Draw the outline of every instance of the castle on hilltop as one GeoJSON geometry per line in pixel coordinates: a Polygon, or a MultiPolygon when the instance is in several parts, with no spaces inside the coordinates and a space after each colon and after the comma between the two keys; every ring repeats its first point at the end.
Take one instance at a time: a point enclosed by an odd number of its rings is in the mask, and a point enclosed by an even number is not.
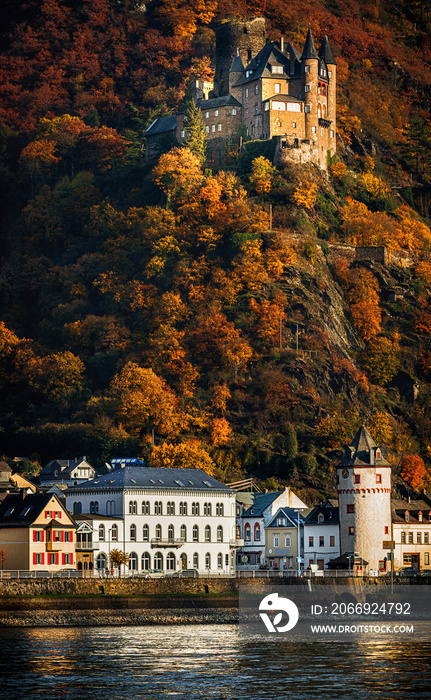
{"type": "MultiPolygon", "coordinates": [[[[336,65],[326,33],[318,51],[315,46],[310,26],[301,54],[292,44],[281,37],[280,41],[266,42],[265,18],[255,18],[249,21],[236,20],[223,23],[216,32],[216,61],[214,83],[198,80],[193,87],[193,96],[202,112],[209,152],[213,158],[221,161],[227,142],[236,145],[242,137],[248,140],[262,140],[277,139],[275,162],[313,163],[326,170],[327,154],[334,154],[336,150],[336,65]]],[[[169,135],[181,143],[188,139],[183,124],[185,114],[181,113],[156,119],[146,132],[147,157],[156,156],[161,139],[169,135]]]]}

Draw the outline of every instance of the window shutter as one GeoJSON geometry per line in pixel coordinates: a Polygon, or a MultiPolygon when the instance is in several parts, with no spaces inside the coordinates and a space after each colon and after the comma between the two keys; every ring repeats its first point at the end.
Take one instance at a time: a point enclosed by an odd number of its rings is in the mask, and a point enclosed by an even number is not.
{"type": "Polygon", "coordinates": [[[63,551],[62,556],[62,563],[64,566],[65,562],[65,554],[63,551]]]}
{"type": "Polygon", "coordinates": [[[36,565],[37,562],[36,559],[37,556],[36,553],[33,553],[33,565],[36,565]]]}
{"type": "Polygon", "coordinates": [[[59,555],[57,552],[55,555],[55,564],[58,565],[59,563],[59,555]]]}
{"type": "Polygon", "coordinates": [[[43,529],[41,532],[41,541],[44,542],[45,540],[45,533],[43,529]]]}
{"type": "Polygon", "coordinates": [[[64,532],[65,531],[61,530],[61,542],[64,542],[64,532]]]}
{"type": "Polygon", "coordinates": [[[73,565],[73,553],[71,553],[70,556],[70,564],[73,565]]]}
{"type": "Polygon", "coordinates": [[[73,531],[70,531],[70,542],[73,542],[73,531]]]}
{"type": "Polygon", "coordinates": [[[41,564],[44,565],[45,561],[45,557],[43,552],[41,555],[41,564]]]}
{"type": "Polygon", "coordinates": [[[33,533],[33,542],[34,542],[38,541],[36,539],[36,530],[34,530],[33,533]]]}

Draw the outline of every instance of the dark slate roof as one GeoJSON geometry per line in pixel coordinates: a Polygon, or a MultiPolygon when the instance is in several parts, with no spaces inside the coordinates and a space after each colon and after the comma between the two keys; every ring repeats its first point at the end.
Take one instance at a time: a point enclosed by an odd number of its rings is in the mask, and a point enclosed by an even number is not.
{"type": "Polygon", "coordinates": [[[42,478],[46,476],[53,476],[56,470],[60,472],[57,478],[64,478],[72,472],[75,468],[84,463],[90,468],[92,469],[91,465],[87,461],[85,456],[74,459],[58,459],[52,460],[46,465],[42,469],[38,476],[42,478]]]}
{"type": "Polygon", "coordinates": [[[244,66],[241,57],[237,54],[234,59],[230,68],[230,72],[243,72],[244,70],[244,66]]]}
{"type": "Polygon", "coordinates": [[[0,505],[0,528],[9,527],[27,527],[32,524],[52,498],[52,494],[43,493],[25,494],[23,492],[18,494],[9,494],[0,505]]]}
{"type": "Polygon", "coordinates": [[[395,499],[391,500],[392,518],[393,523],[430,523],[429,514],[431,511],[431,504],[428,498],[423,498],[421,499],[411,499],[410,502],[399,499],[395,499]],[[405,513],[407,510],[409,514],[409,520],[405,521],[405,513]],[[419,512],[421,512],[423,517],[422,521],[419,520],[419,512]]]}
{"type": "Polygon", "coordinates": [[[264,510],[276,500],[283,492],[268,492],[266,493],[258,493],[254,494],[254,500],[253,504],[246,510],[244,512],[242,516],[243,518],[248,517],[257,517],[262,516],[264,510]]]}
{"type": "Polygon", "coordinates": [[[327,65],[336,65],[336,62],[333,56],[332,50],[326,32],[324,38],[319,49],[319,58],[324,59],[327,65]]]}
{"type": "Polygon", "coordinates": [[[307,517],[305,523],[307,525],[313,525],[317,524],[328,525],[338,525],[339,521],[339,511],[338,507],[332,507],[330,504],[328,507],[328,501],[327,504],[319,506],[315,506],[311,511],[307,517]],[[319,515],[323,515],[324,519],[324,523],[319,523],[318,518],[319,515]]]}
{"type": "Polygon", "coordinates": [[[352,569],[353,565],[358,566],[366,567],[369,563],[361,557],[357,555],[355,555],[353,560],[353,553],[343,553],[343,554],[329,561],[327,567],[329,569],[352,569]]]}
{"type": "Polygon", "coordinates": [[[355,436],[351,444],[347,447],[343,458],[339,466],[367,466],[371,465],[376,466],[390,466],[388,462],[383,458],[374,461],[374,454],[377,446],[367,429],[362,425],[355,436]]]}
{"type": "Polygon", "coordinates": [[[145,136],[150,136],[154,135],[168,132],[172,131],[176,129],[176,115],[170,115],[172,116],[163,117],[156,119],[145,132],[145,136]]]}
{"type": "Polygon", "coordinates": [[[197,469],[138,467],[125,467],[123,468],[69,488],[67,494],[71,495],[87,491],[102,490],[110,490],[137,489],[141,488],[148,489],[158,489],[162,488],[183,490],[184,489],[208,491],[221,490],[230,493],[235,492],[228,487],[207,474],[203,470],[197,469]]]}
{"type": "Polygon", "coordinates": [[[242,78],[239,79],[235,85],[238,86],[251,82],[261,78],[271,78],[275,79],[297,77],[299,76],[299,72],[298,51],[287,41],[284,52],[280,51],[278,42],[270,42],[264,46],[261,50],[250,62],[246,67],[242,78]],[[282,65],[285,72],[274,74],[268,67],[268,65],[282,65]],[[295,60],[294,65],[294,73],[291,73],[291,64],[290,59],[287,54],[292,54],[295,60]],[[251,76],[245,77],[245,71],[252,71],[251,76]]]}
{"type": "Polygon", "coordinates": [[[241,103],[235,98],[231,95],[228,95],[209,99],[199,99],[196,103],[198,107],[203,110],[204,108],[213,109],[224,106],[232,106],[241,107],[241,103]]]}
{"type": "Polygon", "coordinates": [[[306,39],[301,57],[301,59],[317,59],[318,56],[311,31],[311,27],[309,26],[306,39]]]}
{"type": "MultiPolygon", "coordinates": [[[[269,522],[266,528],[289,527],[298,527],[298,514],[296,510],[288,507],[281,507],[269,522]],[[287,525],[279,526],[277,523],[278,518],[287,518],[287,525]]],[[[305,520],[303,512],[310,509],[303,509],[299,514],[299,525],[303,524],[305,520]]]]}
{"type": "Polygon", "coordinates": [[[269,98],[265,98],[264,102],[268,99],[272,101],[273,100],[280,100],[284,101],[300,103],[304,103],[304,99],[303,101],[302,99],[286,94],[277,93],[275,94],[269,98]]]}

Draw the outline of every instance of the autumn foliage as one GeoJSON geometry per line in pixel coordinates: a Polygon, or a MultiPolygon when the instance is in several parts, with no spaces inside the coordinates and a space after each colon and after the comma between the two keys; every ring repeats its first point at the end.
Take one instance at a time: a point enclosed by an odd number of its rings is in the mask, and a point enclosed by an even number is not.
{"type": "Polygon", "coordinates": [[[423,459],[418,454],[414,454],[410,455],[407,455],[402,459],[400,476],[414,489],[417,491],[421,489],[423,484],[424,479],[427,474],[423,459]]]}

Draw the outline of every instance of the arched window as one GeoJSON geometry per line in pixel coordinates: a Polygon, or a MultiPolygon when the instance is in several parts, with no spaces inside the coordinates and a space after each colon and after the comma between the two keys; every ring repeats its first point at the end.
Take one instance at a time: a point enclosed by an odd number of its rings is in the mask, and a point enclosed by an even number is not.
{"type": "Polygon", "coordinates": [[[136,553],[132,552],[129,556],[129,560],[128,565],[130,571],[137,571],[138,569],[138,557],[136,553]]]}
{"type": "Polygon", "coordinates": [[[149,528],[148,524],[144,524],[143,527],[143,541],[145,542],[149,541],[149,528]]]}
{"type": "Polygon", "coordinates": [[[170,515],[175,515],[175,502],[173,501],[171,502],[167,502],[167,514],[170,515]]]}
{"type": "Polygon", "coordinates": [[[205,567],[206,569],[210,569],[211,567],[211,557],[210,553],[206,553],[205,558],[205,567]]]}
{"type": "Polygon", "coordinates": [[[256,541],[260,541],[261,537],[261,532],[259,523],[256,523],[254,527],[254,540],[256,541]]]}
{"type": "Polygon", "coordinates": [[[241,534],[240,525],[236,525],[236,538],[239,539],[241,538],[241,534]]]}
{"type": "Polygon", "coordinates": [[[173,541],[174,539],[174,527],[171,523],[168,527],[168,540],[173,541]]]}
{"type": "Polygon", "coordinates": [[[209,525],[208,524],[205,528],[205,542],[210,542],[211,540],[211,529],[209,525]]]}
{"type": "Polygon", "coordinates": [[[325,117],[325,120],[327,116],[327,112],[326,105],[323,105],[322,110],[322,115],[324,119],[325,117]]]}
{"type": "Polygon", "coordinates": [[[187,555],[184,553],[182,553],[180,557],[180,561],[181,569],[183,570],[187,569],[188,563],[187,555]]]}
{"type": "Polygon", "coordinates": [[[222,569],[223,565],[223,557],[222,553],[219,553],[217,556],[217,567],[218,569],[222,569]]]}
{"type": "Polygon", "coordinates": [[[318,522],[319,524],[323,524],[324,522],[324,516],[323,514],[319,514],[318,517],[318,522]]]}
{"type": "Polygon", "coordinates": [[[160,524],[157,524],[155,530],[155,535],[156,539],[160,540],[162,536],[162,528],[160,524]]]}
{"type": "Polygon", "coordinates": [[[163,508],[162,501],[156,501],[154,505],[154,514],[157,515],[162,515],[163,511],[163,508]]]}
{"type": "Polygon", "coordinates": [[[131,524],[130,527],[130,541],[136,541],[136,526],[135,524],[131,524]]]}
{"type": "Polygon", "coordinates": [[[187,515],[187,502],[180,502],[179,507],[179,514],[182,515],[187,515]]]}
{"type": "Polygon", "coordinates": [[[181,539],[185,542],[187,538],[187,532],[186,527],[183,523],[180,528],[180,539],[181,539]]]}
{"type": "Polygon", "coordinates": [[[193,542],[198,542],[199,540],[199,529],[197,525],[194,525],[193,528],[192,532],[192,536],[193,542]]]}
{"type": "Polygon", "coordinates": [[[130,501],[129,504],[129,514],[136,514],[137,512],[137,502],[135,501],[130,501]]]}
{"type": "Polygon", "coordinates": [[[109,515],[115,515],[116,509],[114,500],[110,500],[106,502],[106,514],[109,515]]]}
{"type": "Polygon", "coordinates": [[[114,524],[111,529],[111,539],[114,543],[115,542],[118,540],[118,529],[117,525],[114,524]]]}
{"type": "Polygon", "coordinates": [[[201,515],[200,514],[200,510],[199,503],[197,502],[193,502],[192,505],[192,515],[197,516],[201,515]]]}
{"type": "Polygon", "coordinates": [[[320,103],[318,103],[317,110],[317,114],[318,118],[321,118],[322,116],[322,108],[320,103]]]}
{"type": "Polygon", "coordinates": [[[193,567],[194,569],[198,569],[199,567],[199,557],[198,553],[195,552],[193,555],[193,567]]]}
{"type": "Polygon", "coordinates": [[[218,526],[217,529],[217,542],[222,542],[223,540],[223,530],[222,526],[218,526]]]}
{"type": "Polygon", "coordinates": [[[147,515],[151,514],[150,513],[150,502],[148,501],[143,501],[142,504],[142,514],[147,515]]]}
{"type": "Polygon", "coordinates": [[[169,571],[175,571],[176,567],[176,561],[175,554],[171,552],[167,554],[166,561],[166,569],[169,571]]]}
{"type": "Polygon", "coordinates": [[[96,560],[96,567],[99,572],[106,569],[107,567],[107,556],[103,553],[99,553],[96,560]]]}
{"type": "Polygon", "coordinates": [[[163,556],[161,552],[157,552],[154,556],[154,569],[158,571],[163,571],[163,556]]]}
{"type": "Polygon", "coordinates": [[[99,527],[99,541],[104,541],[105,539],[105,526],[102,524],[100,524],[99,527]]]}
{"type": "Polygon", "coordinates": [[[245,541],[250,541],[251,539],[251,528],[249,523],[246,523],[244,530],[245,541]]]}
{"type": "Polygon", "coordinates": [[[91,501],[90,504],[90,513],[96,514],[99,513],[99,505],[98,501],[91,501]]]}
{"type": "Polygon", "coordinates": [[[76,515],[82,514],[82,503],[80,502],[75,502],[73,505],[73,514],[76,515]]]}
{"type": "Polygon", "coordinates": [[[147,551],[142,554],[141,561],[141,566],[142,570],[147,571],[151,570],[151,560],[150,555],[147,551]]]}

